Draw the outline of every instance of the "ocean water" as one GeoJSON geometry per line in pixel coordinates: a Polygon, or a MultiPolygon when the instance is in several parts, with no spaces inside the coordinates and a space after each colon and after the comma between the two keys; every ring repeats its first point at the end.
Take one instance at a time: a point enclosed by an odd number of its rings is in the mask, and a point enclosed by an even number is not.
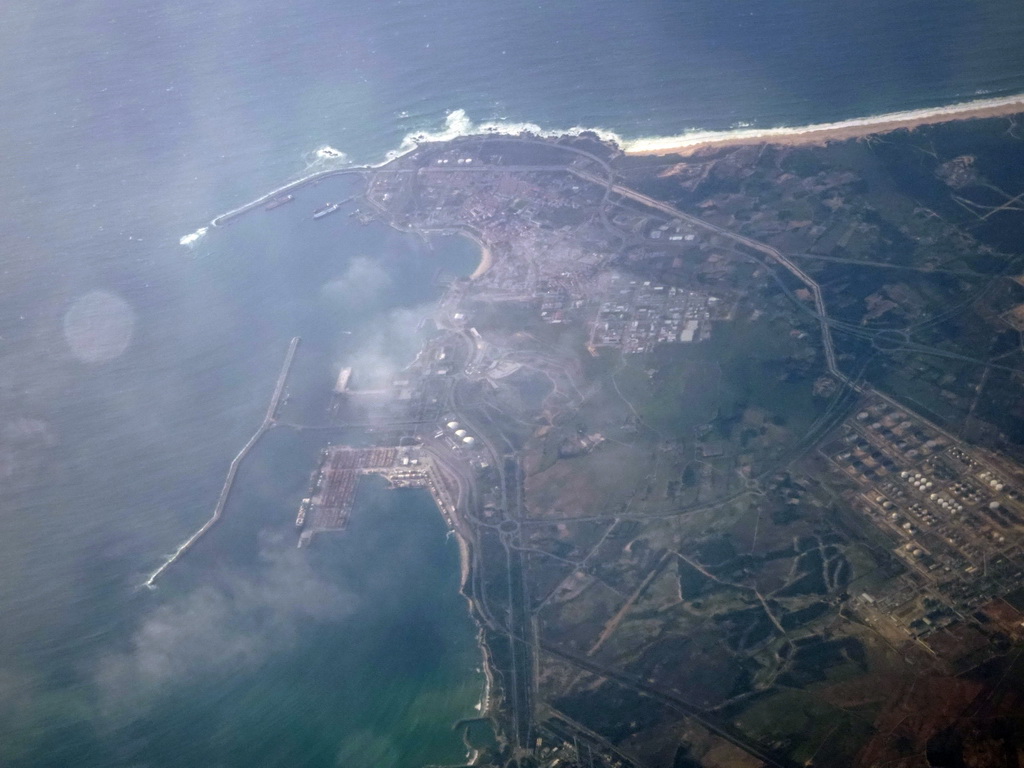
{"type": "Polygon", "coordinates": [[[277,430],[252,453],[221,527],[169,572],[156,592],[137,589],[147,574],[209,515],[230,459],[259,423],[290,336],[304,337],[291,386],[310,411],[341,363],[383,372],[407,363],[415,349],[415,328],[435,294],[434,273],[472,269],[473,251],[461,240],[426,245],[381,227],[361,227],[341,213],[314,224],[308,211],[345,191],[313,186],[291,205],[246,217],[183,248],[178,240],[222,212],[324,163],[315,150],[330,145],[355,162],[377,162],[412,134],[493,121],[550,128],[599,127],[630,138],[750,126],[800,125],[1024,92],[1024,7],[1017,0],[844,3],[818,0],[647,2],[427,2],[423,0],[192,2],[93,0],[72,4],[43,0],[0,8],[0,647],[0,764],[16,766],[406,766],[458,760],[464,752],[449,724],[472,711],[482,686],[472,626],[457,591],[457,555],[428,499],[367,485],[349,531],[296,551],[292,518],[318,445],[277,430]]]}

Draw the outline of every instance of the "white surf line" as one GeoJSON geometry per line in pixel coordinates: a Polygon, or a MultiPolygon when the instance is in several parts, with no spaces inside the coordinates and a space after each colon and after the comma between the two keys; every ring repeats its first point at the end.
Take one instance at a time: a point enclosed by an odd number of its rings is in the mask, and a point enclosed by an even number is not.
{"type": "Polygon", "coordinates": [[[720,131],[697,130],[689,131],[673,136],[649,137],[619,141],[620,146],[627,153],[653,153],[702,145],[730,142],[769,140],[773,138],[796,137],[808,134],[840,132],[852,129],[864,129],[866,133],[898,128],[904,123],[922,122],[935,123],[971,116],[974,112],[985,118],[985,112],[1019,107],[1024,112],[1024,93],[1003,97],[979,99],[956,103],[940,107],[905,110],[826,123],[768,128],[744,128],[720,131]]]}
{"type": "Polygon", "coordinates": [[[1018,106],[1024,111],[1024,92],[1003,97],[981,98],[941,106],[891,112],[825,123],[767,128],[756,128],[742,122],[734,128],[723,130],[692,129],[673,135],[627,138],[610,129],[594,126],[574,126],[570,128],[552,129],[528,122],[489,121],[474,123],[463,109],[455,109],[447,114],[443,127],[437,130],[422,130],[406,134],[398,148],[386,154],[387,162],[415,150],[420,144],[450,141],[457,138],[479,136],[516,136],[527,134],[543,138],[570,137],[590,133],[615,144],[627,153],[664,150],[700,144],[778,136],[796,136],[807,133],[879,126],[881,130],[887,125],[908,121],[962,117],[976,111],[1005,109],[1018,106]]]}
{"type": "Polygon", "coordinates": [[[193,232],[184,236],[179,239],[179,244],[183,246],[191,247],[208,232],[208,227],[202,227],[193,232]]]}

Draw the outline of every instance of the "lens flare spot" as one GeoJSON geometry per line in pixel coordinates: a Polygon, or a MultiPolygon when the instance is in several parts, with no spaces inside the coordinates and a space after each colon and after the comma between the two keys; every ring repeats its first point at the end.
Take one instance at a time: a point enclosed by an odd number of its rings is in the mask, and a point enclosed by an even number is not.
{"type": "Polygon", "coordinates": [[[77,299],[65,315],[63,323],[64,336],[74,357],[82,362],[97,363],[112,360],[124,353],[131,341],[134,325],[134,313],[129,304],[117,295],[104,291],[93,291],[77,299]]]}

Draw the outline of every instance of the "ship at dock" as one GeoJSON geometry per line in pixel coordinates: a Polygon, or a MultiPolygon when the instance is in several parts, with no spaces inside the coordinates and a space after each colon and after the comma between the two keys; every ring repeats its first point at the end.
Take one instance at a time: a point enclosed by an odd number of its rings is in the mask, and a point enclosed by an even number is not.
{"type": "Polygon", "coordinates": [[[334,394],[339,395],[345,394],[348,390],[349,383],[352,372],[352,367],[345,367],[340,370],[333,391],[334,394]]]}
{"type": "Polygon", "coordinates": [[[340,203],[329,203],[313,212],[312,219],[319,219],[337,211],[340,207],[340,203]]]}
{"type": "Polygon", "coordinates": [[[312,502],[312,498],[304,498],[299,508],[295,523],[296,529],[302,529],[305,524],[307,514],[312,502]]]}
{"type": "Polygon", "coordinates": [[[295,199],[293,195],[287,193],[287,195],[276,197],[272,199],[264,206],[265,210],[269,211],[291,202],[295,199]]]}

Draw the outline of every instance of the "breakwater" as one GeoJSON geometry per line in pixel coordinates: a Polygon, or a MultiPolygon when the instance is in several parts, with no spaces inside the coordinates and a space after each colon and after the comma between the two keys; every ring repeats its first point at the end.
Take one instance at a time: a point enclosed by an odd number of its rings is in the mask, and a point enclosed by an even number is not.
{"type": "Polygon", "coordinates": [[[242,215],[263,205],[278,197],[295,191],[304,187],[318,183],[327,178],[346,175],[364,175],[372,170],[369,166],[327,170],[317,172],[288,183],[267,193],[252,201],[215,217],[209,224],[213,227],[219,227],[242,215]]]}
{"type": "Polygon", "coordinates": [[[286,382],[300,341],[300,337],[292,337],[266,413],[262,422],[254,433],[233,459],[230,465],[222,488],[211,517],[151,574],[144,583],[147,588],[153,588],[157,579],[172,565],[184,556],[220,519],[231,494],[239,467],[249,453],[269,429],[275,424],[276,414],[283,395],[286,382]]]}

